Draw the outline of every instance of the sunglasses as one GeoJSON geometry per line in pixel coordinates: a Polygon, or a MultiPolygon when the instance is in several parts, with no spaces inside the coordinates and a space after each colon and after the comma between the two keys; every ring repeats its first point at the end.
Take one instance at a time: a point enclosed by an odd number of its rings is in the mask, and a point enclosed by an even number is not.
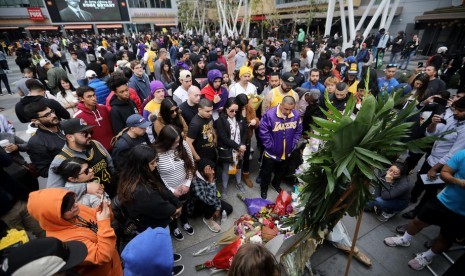
{"type": "Polygon", "coordinates": [[[170,114],[174,114],[179,112],[179,108],[178,107],[172,110],[170,110],[170,114]]]}
{"type": "Polygon", "coordinates": [[[84,172],[77,174],[79,175],[86,174],[84,175],[89,175],[90,169],[92,168],[88,167],[83,171],[84,172]]]}
{"type": "Polygon", "coordinates": [[[88,135],[92,136],[93,134],[93,130],[89,130],[87,131],[83,131],[78,133],[82,135],[85,137],[90,136],[88,135]]]}
{"type": "Polygon", "coordinates": [[[229,109],[228,111],[233,113],[237,113],[239,111],[236,109],[229,109]]]}

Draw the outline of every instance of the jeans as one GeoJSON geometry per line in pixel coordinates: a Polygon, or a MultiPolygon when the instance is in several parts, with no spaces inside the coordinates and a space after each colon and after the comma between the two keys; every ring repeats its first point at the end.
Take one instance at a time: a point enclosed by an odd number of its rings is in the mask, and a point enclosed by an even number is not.
{"type": "Polygon", "coordinates": [[[79,86],[86,86],[88,84],[88,80],[86,79],[79,79],[81,80],[76,80],[79,86]]]}
{"type": "Polygon", "coordinates": [[[37,220],[34,219],[28,212],[27,207],[27,203],[19,200],[15,204],[10,211],[1,217],[0,218],[3,221],[11,228],[15,228],[19,227],[29,232],[31,232],[37,237],[45,237],[45,232],[40,226],[37,220]]]}
{"type": "Polygon", "coordinates": [[[371,207],[375,206],[387,213],[392,213],[401,211],[407,207],[408,207],[409,202],[408,200],[396,199],[392,199],[388,200],[384,199],[381,197],[376,197],[373,202],[368,202],[366,206],[371,207]]]}
{"type": "MultiPolygon", "coordinates": [[[[223,194],[226,189],[227,189],[229,178],[228,169],[229,171],[229,163],[222,163],[222,172],[221,174],[222,178],[223,194]]],[[[236,180],[237,184],[240,184],[241,181],[242,171],[241,169],[237,169],[237,173],[235,175],[236,180]]]]}
{"type": "Polygon", "coordinates": [[[357,65],[358,68],[357,79],[360,79],[361,77],[362,69],[364,64],[363,60],[362,62],[358,62],[357,65]]]}
{"type": "MultiPolygon", "coordinates": [[[[188,222],[187,205],[187,201],[189,193],[188,193],[178,197],[179,201],[183,202],[181,214],[179,218],[179,221],[180,219],[182,225],[183,225],[188,222]]],[[[169,224],[169,226],[171,233],[178,227],[178,219],[173,219],[169,224]]]]}
{"type": "MultiPolygon", "coordinates": [[[[9,83],[8,78],[6,74],[0,74],[0,79],[5,85],[7,91],[10,95],[12,93],[9,83]]],[[[1,81],[0,84],[0,95],[2,92],[1,85],[1,81]]]]}
{"type": "Polygon", "coordinates": [[[409,54],[408,54],[406,58],[402,59],[400,64],[399,67],[399,68],[403,68],[402,67],[405,62],[406,64],[404,68],[405,69],[407,69],[408,66],[412,57],[415,55],[415,51],[413,51],[409,54]]]}
{"type": "Polygon", "coordinates": [[[261,167],[259,175],[261,178],[261,182],[260,186],[262,192],[267,192],[270,182],[275,189],[280,187],[280,183],[284,176],[287,170],[286,171],[287,164],[287,160],[282,160],[278,161],[264,155],[262,161],[261,167]],[[271,177],[274,172],[274,178],[271,177]]]}
{"type": "Polygon", "coordinates": [[[372,46],[372,55],[374,58],[375,59],[376,59],[377,49],[377,47],[376,46],[372,46]]]}
{"type": "Polygon", "coordinates": [[[394,52],[396,53],[391,53],[389,64],[396,64],[396,63],[399,58],[401,54],[401,52],[394,52]]]}
{"type": "Polygon", "coordinates": [[[69,74],[72,74],[70,69],[69,64],[68,62],[60,62],[60,63],[63,68],[63,69],[67,70],[69,74]]]}

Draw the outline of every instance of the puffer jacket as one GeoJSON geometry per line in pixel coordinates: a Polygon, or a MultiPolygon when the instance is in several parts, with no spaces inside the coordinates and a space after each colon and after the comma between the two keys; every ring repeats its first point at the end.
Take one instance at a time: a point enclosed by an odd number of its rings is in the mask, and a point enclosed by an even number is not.
{"type": "Polygon", "coordinates": [[[279,110],[279,105],[268,110],[263,116],[260,122],[259,133],[263,145],[265,149],[265,154],[271,158],[277,160],[282,160],[282,157],[287,158],[291,154],[302,134],[302,125],[300,122],[300,115],[298,111],[294,109],[292,111],[292,115],[288,116],[288,118],[284,118],[279,110]]]}

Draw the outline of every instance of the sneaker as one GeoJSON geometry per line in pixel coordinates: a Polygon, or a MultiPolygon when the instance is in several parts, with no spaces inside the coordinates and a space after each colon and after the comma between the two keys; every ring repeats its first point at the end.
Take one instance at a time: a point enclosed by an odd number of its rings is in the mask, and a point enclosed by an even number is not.
{"type": "Polygon", "coordinates": [[[175,253],[173,254],[174,260],[174,262],[177,262],[181,260],[182,258],[181,254],[175,253]]]}
{"type": "Polygon", "coordinates": [[[402,225],[396,227],[396,232],[402,235],[405,233],[407,229],[409,224],[406,224],[402,225]]]}
{"type": "Polygon", "coordinates": [[[238,183],[237,185],[236,183],[236,188],[242,193],[244,194],[246,191],[243,184],[242,183],[238,183]]]}
{"type": "Polygon", "coordinates": [[[223,189],[221,196],[222,199],[224,200],[228,198],[228,194],[227,189],[223,189]]]}
{"type": "Polygon", "coordinates": [[[261,178],[259,174],[256,179],[255,178],[255,182],[258,184],[261,184],[261,178]]]}
{"type": "Polygon", "coordinates": [[[381,211],[377,206],[373,206],[373,211],[376,216],[380,216],[381,215],[381,211]]]}
{"type": "Polygon", "coordinates": [[[406,219],[411,219],[415,218],[416,214],[415,209],[414,209],[410,211],[402,214],[402,217],[406,219]]]}
{"type": "Polygon", "coordinates": [[[176,276],[181,274],[184,270],[184,266],[182,265],[177,265],[173,267],[172,276],[176,276]]]}
{"type": "Polygon", "coordinates": [[[267,192],[266,191],[262,191],[261,194],[261,198],[263,199],[267,199],[267,192]]]}
{"type": "Polygon", "coordinates": [[[388,246],[392,247],[401,246],[406,247],[410,246],[410,242],[406,241],[404,241],[402,237],[398,236],[399,237],[389,237],[384,239],[384,243],[388,246]]]}
{"type": "Polygon", "coordinates": [[[176,228],[173,232],[172,234],[176,240],[180,241],[184,240],[184,237],[179,228],[176,228]]]}
{"type": "Polygon", "coordinates": [[[203,218],[203,221],[212,232],[219,233],[221,231],[221,227],[217,222],[212,219],[207,219],[203,218]]]}
{"type": "Polygon", "coordinates": [[[194,236],[194,230],[190,224],[189,223],[185,223],[183,226],[183,228],[187,233],[187,234],[192,236],[193,234],[194,236]]]}
{"type": "Polygon", "coordinates": [[[432,260],[433,259],[429,260],[425,257],[424,257],[422,253],[420,253],[416,255],[416,257],[408,262],[409,267],[415,270],[420,270],[424,269],[427,265],[431,264],[432,260]]]}
{"type": "Polygon", "coordinates": [[[377,216],[377,219],[382,222],[386,222],[391,218],[397,214],[395,213],[388,213],[383,211],[381,214],[382,215],[377,216]]]}

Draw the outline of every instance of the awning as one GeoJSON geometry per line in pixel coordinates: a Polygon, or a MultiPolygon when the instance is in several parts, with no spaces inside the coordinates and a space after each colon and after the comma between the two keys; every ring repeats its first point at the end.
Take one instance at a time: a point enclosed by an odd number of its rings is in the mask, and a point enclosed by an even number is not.
{"type": "Polygon", "coordinates": [[[24,28],[26,29],[24,30],[44,31],[51,30],[58,30],[58,26],[28,26],[24,28]]]}
{"type": "Polygon", "coordinates": [[[122,24],[98,24],[95,26],[99,29],[108,29],[123,28],[122,24]]]}
{"type": "Polygon", "coordinates": [[[161,23],[157,24],[158,23],[154,24],[159,27],[168,26],[176,26],[176,24],[174,23],[161,23]]]}
{"type": "Polygon", "coordinates": [[[0,30],[4,30],[15,29],[19,29],[19,27],[4,27],[0,26],[0,30]]]}
{"type": "Polygon", "coordinates": [[[88,24],[90,25],[68,25],[64,27],[65,30],[69,30],[86,29],[92,29],[92,25],[88,24]]]}
{"type": "MultiPolygon", "coordinates": [[[[264,15],[255,15],[257,16],[252,16],[251,19],[251,21],[262,21],[266,20],[266,16],[264,15]]],[[[243,19],[243,17],[239,17],[238,20],[240,23],[243,19]]]]}
{"type": "Polygon", "coordinates": [[[465,12],[460,12],[456,13],[441,13],[425,14],[420,16],[416,16],[415,19],[415,21],[425,21],[444,20],[451,20],[462,19],[462,21],[465,17],[465,12]]]}

